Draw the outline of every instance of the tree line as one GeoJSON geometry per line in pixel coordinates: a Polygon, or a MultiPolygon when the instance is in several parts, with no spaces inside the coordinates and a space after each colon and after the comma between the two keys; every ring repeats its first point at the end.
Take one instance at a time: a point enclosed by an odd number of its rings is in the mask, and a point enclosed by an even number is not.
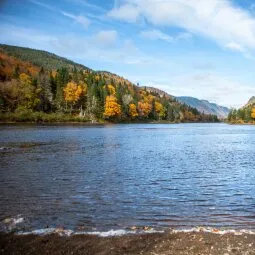
{"type": "Polygon", "coordinates": [[[229,114],[228,117],[228,122],[233,123],[241,123],[239,124],[248,123],[254,123],[255,121],[255,105],[248,105],[248,106],[238,109],[232,109],[229,114]]]}
{"type": "Polygon", "coordinates": [[[165,120],[170,122],[211,121],[218,121],[216,116],[203,114],[199,113],[196,109],[180,103],[174,99],[170,99],[165,96],[162,97],[156,93],[150,93],[145,88],[141,88],[123,79],[116,80],[102,73],[95,72],[87,69],[68,68],[64,67],[51,71],[46,70],[42,67],[36,75],[33,75],[27,71],[22,73],[18,65],[13,68],[11,77],[5,80],[0,83],[0,106],[2,112],[13,112],[17,113],[26,111],[37,112],[51,113],[55,112],[76,115],[82,118],[92,120],[126,121],[153,120],[165,120]]]}

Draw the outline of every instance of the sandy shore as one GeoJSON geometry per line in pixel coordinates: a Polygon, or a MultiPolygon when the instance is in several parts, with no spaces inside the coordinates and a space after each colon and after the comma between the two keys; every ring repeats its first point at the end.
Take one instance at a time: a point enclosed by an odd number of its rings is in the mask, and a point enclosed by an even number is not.
{"type": "Polygon", "coordinates": [[[68,237],[55,234],[41,236],[35,235],[26,235],[0,234],[0,254],[38,254],[98,254],[102,255],[117,254],[169,254],[173,255],[184,254],[191,255],[196,254],[227,255],[233,254],[248,255],[255,254],[255,235],[249,234],[235,235],[231,233],[222,235],[211,233],[194,233],[196,232],[182,233],[160,233],[133,235],[128,235],[116,237],[100,237],[92,235],[75,235],[68,237]]]}

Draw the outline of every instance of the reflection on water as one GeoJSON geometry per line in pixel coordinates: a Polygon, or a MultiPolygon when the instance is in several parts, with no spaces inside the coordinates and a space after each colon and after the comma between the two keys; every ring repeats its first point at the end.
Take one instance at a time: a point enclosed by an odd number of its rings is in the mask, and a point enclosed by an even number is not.
{"type": "Polygon", "coordinates": [[[78,230],[103,230],[125,228],[130,226],[177,227],[188,227],[200,225],[219,227],[255,229],[255,126],[233,126],[222,124],[198,124],[158,125],[143,124],[139,125],[116,125],[97,127],[73,126],[0,126],[0,220],[19,215],[25,218],[26,229],[35,229],[49,227],[62,227],[78,230]]]}

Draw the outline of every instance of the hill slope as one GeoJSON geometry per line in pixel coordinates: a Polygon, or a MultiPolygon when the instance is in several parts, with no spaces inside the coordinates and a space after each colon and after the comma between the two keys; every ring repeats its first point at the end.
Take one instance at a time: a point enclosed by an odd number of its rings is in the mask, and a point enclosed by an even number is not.
{"type": "Polygon", "coordinates": [[[206,100],[200,100],[196,98],[191,97],[187,97],[183,96],[184,97],[177,97],[177,100],[188,105],[197,109],[198,111],[203,112],[207,114],[211,114],[219,116],[217,117],[223,119],[227,117],[230,111],[230,109],[226,107],[218,105],[214,103],[212,103],[206,100]]]}
{"type": "Polygon", "coordinates": [[[34,65],[38,66],[43,67],[50,70],[54,69],[58,69],[64,67],[68,68],[72,68],[76,67],[78,70],[83,69],[87,70],[89,68],[83,65],[79,64],[67,59],[45,51],[40,50],[36,50],[29,48],[0,44],[0,51],[21,60],[30,62],[34,65]]]}
{"type": "Polygon", "coordinates": [[[252,97],[251,97],[245,106],[246,107],[252,106],[255,105],[255,96],[254,96],[252,97]]]}
{"type": "Polygon", "coordinates": [[[17,116],[22,116],[22,120],[30,120],[31,116],[36,116],[36,120],[42,119],[41,113],[59,113],[67,115],[78,116],[81,120],[86,119],[95,121],[104,120],[119,122],[120,121],[143,121],[148,120],[152,121],[163,120],[171,122],[217,121],[217,116],[202,114],[196,109],[179,102],[173,97],[162,91],[155,88],[148,88],[136,86],[136,85],[124,78],[112,73],[104,71],[94,71],[82,65],[48,52],[26,48],[6,45],[0,45],[0,112],[5,113],[15,113],[14,120],[17,116]],[[40,112],[40,115],[35,115],[36,112],[40,112]]]}

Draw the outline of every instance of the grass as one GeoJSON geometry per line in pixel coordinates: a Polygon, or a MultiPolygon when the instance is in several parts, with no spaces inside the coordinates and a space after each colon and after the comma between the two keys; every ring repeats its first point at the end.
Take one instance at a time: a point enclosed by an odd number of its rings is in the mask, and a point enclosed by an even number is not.
{"type": "Polygon", "coordinates": [[[26,111],[14,112],[5,112],[7,113],[0,112],[0,122],[23,122],[44,123],[50,123],[57,122],[61,123],[66,122],[89,122],[89,120],[78,115],[67,114],[61,113],[53,113],[35,112],[27,110],[26,111]]]}

